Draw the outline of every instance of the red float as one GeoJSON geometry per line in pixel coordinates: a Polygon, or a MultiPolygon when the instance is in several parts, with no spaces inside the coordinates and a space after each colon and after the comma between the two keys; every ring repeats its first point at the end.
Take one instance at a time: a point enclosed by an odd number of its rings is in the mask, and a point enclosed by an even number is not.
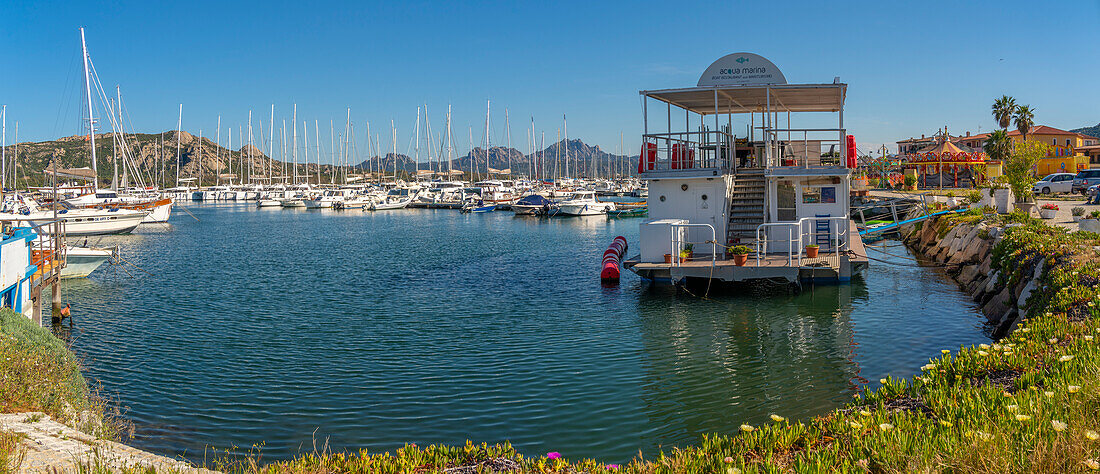
{"type": "Polygon", "coordinates": [[[601,274],[601,281],[606,284],[617,284],[620,278],[620,262],[628,247],[626,239],[622,236],[617,236],[604,253],[601,274]]]}

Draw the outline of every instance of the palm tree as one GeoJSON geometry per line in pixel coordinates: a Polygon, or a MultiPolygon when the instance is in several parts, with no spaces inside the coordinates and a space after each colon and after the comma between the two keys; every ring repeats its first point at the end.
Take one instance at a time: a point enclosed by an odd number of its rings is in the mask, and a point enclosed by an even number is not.
{"type": "Polygon", "coordinates": [[[995,101],[992,107],[993,117],[1002,129],[1006,129],[1010,124],[1017,107],[1014,98],[1006,95],[995,101]]]}
{"type": "Polygon", "coordinates": [[[1034,124],[1034,109],[1027,105],[1017,107],[1015,114],[1014,121],[1017,129],[1021,134],[1024,142],[1026,142],[1027,133],[1034,124]]]}
{"type": "Polygon", "coordinates": [[[983,144],[983,150],[991,159],[1003,162],[1010,156],[1013,146],[1011,139],[1006,130],[995,130],[989,136],[983,144]]]}

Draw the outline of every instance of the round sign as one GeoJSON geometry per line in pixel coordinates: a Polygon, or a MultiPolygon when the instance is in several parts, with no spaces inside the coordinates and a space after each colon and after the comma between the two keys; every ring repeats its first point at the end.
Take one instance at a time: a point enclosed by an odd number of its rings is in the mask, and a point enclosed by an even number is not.
{"type": "Polygon", "coordinates": [[[698,82],[697,86],[756,85],[765,85],[786,84],[787,82],[783,74],[772,62],[761,56],[750,53],[735,53],[723,57],[711,64],[704,72],[698,82]]]}

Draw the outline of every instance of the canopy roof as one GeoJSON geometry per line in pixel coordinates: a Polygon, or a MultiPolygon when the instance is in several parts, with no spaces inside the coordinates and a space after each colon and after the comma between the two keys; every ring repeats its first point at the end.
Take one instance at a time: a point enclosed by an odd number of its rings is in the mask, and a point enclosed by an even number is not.
{"type": "Polygon", "coordinates": [[[945,152],[947,152],[953,155],[958,153],[969,152],[966,150],[964,150],[950,141],[944,141],[933,148],[929,150],[922,151],[921,153],[928,153],[930,152],[935,154],[940,155],[945,152]]]}
{"type": "Polygon", "coordinates": [[[641,91],[640,94],[702,115],[759,112],[767,110],[774,112],[838,112],[843,109],[847,85],[843,83],[834,84],[809,84],[695,87],[695,88],[641,91]],[[717,92],[718,107],[715,106],[715,92],[717,92]]]}
{"type": "MultiPolygon", "coordinates": [[[[73,179],[94,180],[95,176],[92,170],[86,167],[82,167],[80,168],[65,168],[57,169],[56,172],[57,177],[64,179],[73,179]]],[[[54,170],[51,168],[47,168],[43,171],[45,175],[50,176],[54,174],[54,170]]]]}

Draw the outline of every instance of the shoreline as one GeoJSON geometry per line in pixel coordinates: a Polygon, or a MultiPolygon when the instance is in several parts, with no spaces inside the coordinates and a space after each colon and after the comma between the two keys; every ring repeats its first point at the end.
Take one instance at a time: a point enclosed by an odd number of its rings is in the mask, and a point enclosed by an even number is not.
{"type": "Polygon", "coordinates": [[[524,457],[507,443],[493,445],[469,443],[464,447],[407,446],[390,453],[302,453],[295,460],[262,466],[240,462],[217,466],[231,472],[279,471],[286,472],[328,470],[386,472],[413,470],[440,472],[455,468],[518,469],[527,472],[621,470],[632,472],[684,471],[745,472],[774,468],[789,470],[815,466],[827,470],[910,470],[925,466],[964,468],[980,471],[999,470],[995,465],[972,464],[975,452],[999,459],[1022,449],[1021,431],[1038,433],[1028,444],[1057,441],[1077,449],[1053,459],[1029,459],[999,466],[1007,471],[1021,471],[1055,465],[1066,472],[1090,469],[1097,446],[1089,437],[1098,427],[1080,425],[1069,412],[1080,413],[1079,399],[1092,400],[1094,395],[1081,395],[1098,385],[1097,364],[1100,354],[1092,335],[1100,332],[1095,309],[1080,309],[1083,302],[1096,300],[1099,294],[1076,291],[1077,300],[1056,297],[1081,283],[1064,275],[1100,278],[1100,272],[1089,267],[1100,258],[1076,253],[1075,247],[1100,242],[1096,235],[1070,235],[1036,220],[1019,216],[992,216],[973,212],[937,219],[903,229],[904,240],[915,252],[949,268],[947,274],[980,305],[1000,341],[946,352],[931,360],[920,375],[907,379],[883,379],[883,387],[863,394],[846,407],[798,423],[772,413],[774,424],[758,427],[743,425],[740,433],[706,435],[697,446],[665,451],[651,460],[635,460],[619,467],[592,460],[566,461],[558,456],[524,457]],[[1070,444],[1061,433],[1071,429],[1076,439],[1070,444]],[[948,395],[953,400],[946,404],[940,397],[948,395]]]}

